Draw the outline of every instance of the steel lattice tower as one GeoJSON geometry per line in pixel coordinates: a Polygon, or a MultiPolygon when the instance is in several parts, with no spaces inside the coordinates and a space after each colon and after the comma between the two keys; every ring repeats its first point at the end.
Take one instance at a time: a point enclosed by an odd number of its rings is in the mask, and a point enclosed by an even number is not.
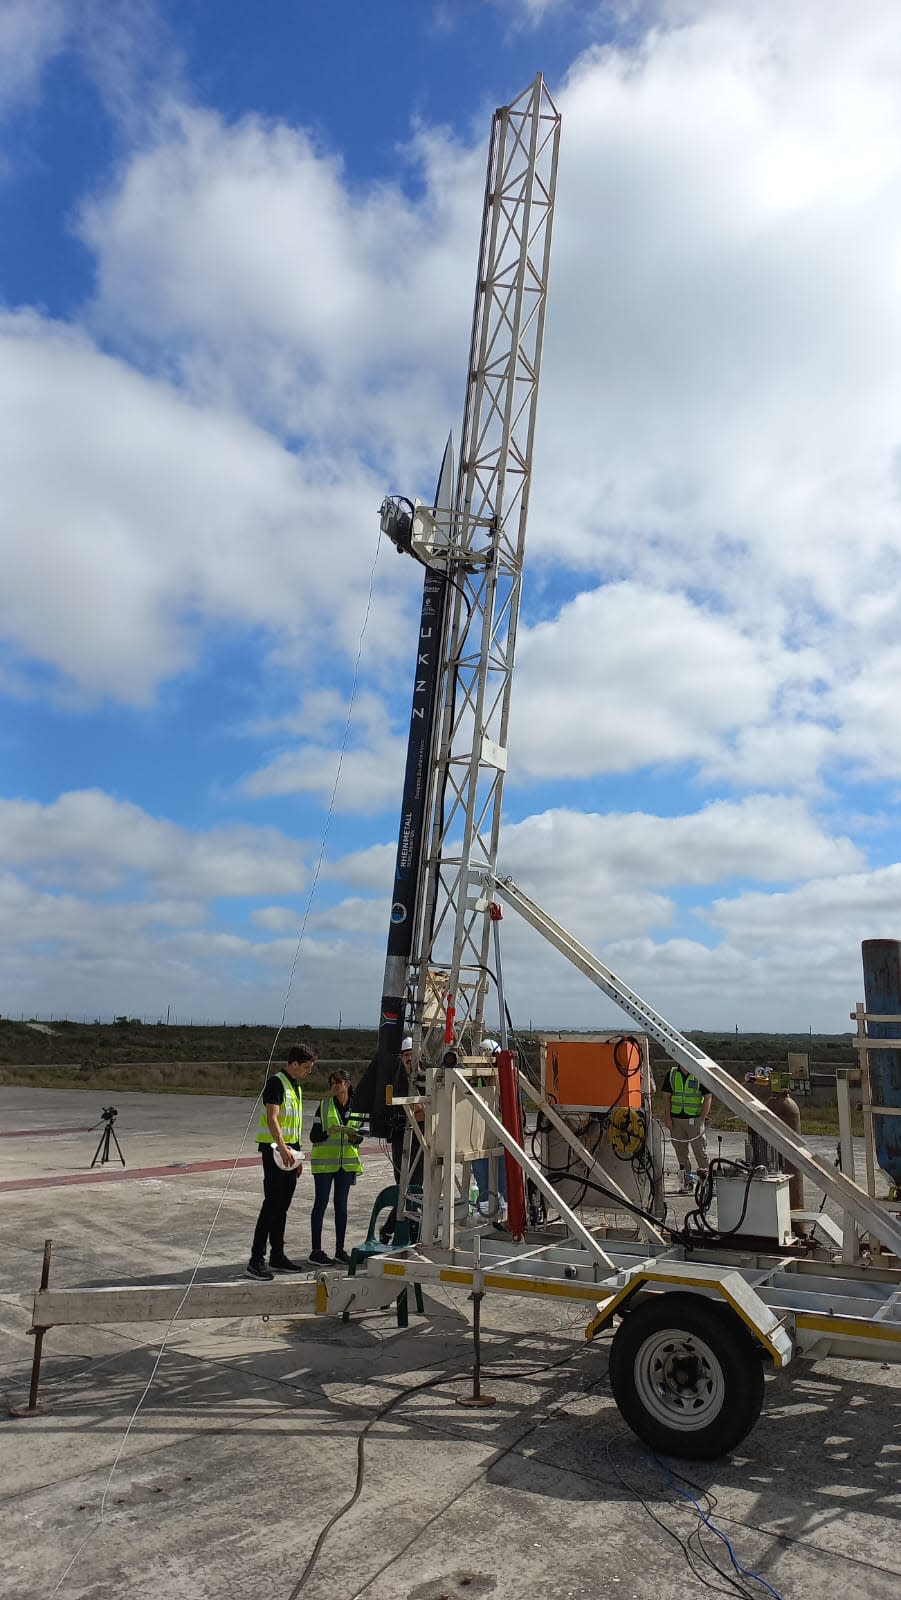
{"type": "Polygon", "coordinates": [[[487,980],[489,926],[483,911],[475,910],[476,879],[496,865],[507,746],[511,686],[520,600],[558,162],[560,118],[540,74],[513,103],[495,112],[489,155],[460,461],[445,568],[450,584],[435,739],[426,862],[411,963],[417,1029],[422,1029],[425,1054],[440,1025],[429,973],[440,969],[445,993],[455,998],[458,1028],[481,1027],[487,980]]]}

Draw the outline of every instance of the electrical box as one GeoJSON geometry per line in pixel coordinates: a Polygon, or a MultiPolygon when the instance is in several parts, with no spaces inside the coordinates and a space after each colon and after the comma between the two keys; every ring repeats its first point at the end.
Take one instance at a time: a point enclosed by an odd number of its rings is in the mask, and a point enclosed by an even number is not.
{"type": "Polygon", "coordinates": [[[789,1245],[793,1239],[788,1175],[774,1173],[752,1178],[749,1186],[746,1175],[729,1176],[717,1173],[715,1178],[717,1229],[722,1233],[736,1232],[743,1236],[771,1240],[778,1246],[789,1245]]]}
{"type": "Polygon", "coordinates": [[[542,1163],[565,1202],[578,1211],[584,1207],[599,1212],[620,1212],[625,1209],[614,1194],[601,1192],[605,1175],[636,1204],[658,1216],[663,1214],[663,1153],[660,1129],[650,1114],[650,1060],[648,1036],[608,1032],[588,1034],[539,1035],[541,1085],[546,1096],[579,1139],[602,1174],[583,1163],[553,1126],[542,1129],[542,1163]]]}
{"type": "Polygon", "coordinates": [[[606,1110],[614,1106],[641,1107],[644,1094],[649,1092],[649,1053],[647,1037],[608,1033],[558,1036],[539,1035],[541,1079],[546,1098],[559,1107],[574,1111],[606,1110]]]}
{"type": "Polygon", "coordinates": [[[787,1057],[787,1068],[789,1080],[789,1087],[792,1093],[810,1094],[811,1088],[809,1053],[799,1053],[788,1052],[787,1057]]]}

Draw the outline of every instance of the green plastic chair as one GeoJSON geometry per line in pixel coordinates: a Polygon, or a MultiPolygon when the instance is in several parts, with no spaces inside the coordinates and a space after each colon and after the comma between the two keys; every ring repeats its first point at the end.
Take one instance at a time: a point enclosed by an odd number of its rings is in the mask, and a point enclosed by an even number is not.
{"type": "MultiPolygon", "coordinates": [[[[365,1242],[351,1248],[348,1275],[354,1277],[358,1266],[364,1263],[369,1255],[390,1253],[408,1247],[411,1242],[410,1222],[406,1219],[398,1219],[395,1227],[393,1245],[387,1246],[378,1239],[378,1225],[379,1217],[396,1209],[398,1198],[398,1186],[394,1184],[384,1189],[377,1195],[370,1217],[365,1242]]],[[[404,1286],[396,1298],[398,1327],[407,1327],[409,1318],[408,1303],[408,1286],[404,1286]]],[[[424,1314],[424,1305],[420,1283],[414,1283],[416,1309],[419,1314],[424,1314]]],[[[343,1321],[348,1322],[350,1315],[349,1309],[343,1313],[343,1321]]]]}

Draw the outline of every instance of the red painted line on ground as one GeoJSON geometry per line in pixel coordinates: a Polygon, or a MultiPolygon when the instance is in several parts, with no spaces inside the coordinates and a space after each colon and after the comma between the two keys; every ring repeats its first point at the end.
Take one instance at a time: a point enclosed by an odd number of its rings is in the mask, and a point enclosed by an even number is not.
{"type": "Polygon", "coordinates": [[[163,1166],[138,1168],[106,1167],[79,1173],[0,1181],[0,1192],[4,1192],[49,1187],[155,1177],[188,1175],[192,1173],[225,1170],[235,1167],[257,1166],[259,1157],[247,1157],[236,1160],[219,1160],[163,1166]]]}
{"type": "MultiPolygon", "coordinates": [[[[5,1192],[61,1186],[155,1177],[167,1177],[258,1166],[259,1155],[240,1158],[236,1161],[230,1159],[192,1162],[173,1165],[138,1168],[104,1167],[80,1173],[52,1175],[0,1181],[0,1192],[5,1192]]],[[[362,1154],[379,1153],[379,1145],[362,1147],[362,1154]]],[[[310,1170],[305,1163],[305,1171],[310,1170]]]]}
{"type": "Polygon", "coordinates": [[[44,1137],[89,1132],[97,1125],[84,1125],[53,1128],[41,1128],[18,1130],[0,1130],[0,1138],[31,1137],[44,1137]]]}

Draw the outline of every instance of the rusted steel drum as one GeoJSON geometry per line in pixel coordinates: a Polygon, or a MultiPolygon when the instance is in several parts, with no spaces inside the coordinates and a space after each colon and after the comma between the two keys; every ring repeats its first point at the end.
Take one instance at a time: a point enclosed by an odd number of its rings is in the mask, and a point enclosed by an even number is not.
{"type": "MultiPolygon", "coordinates": [[[[873,939],[862,942],[865,1009],[869,1013],[888,1015],[892,1020],[886,1023],[867,1022],[867,1033],[870,1038],[901,1038],[901,940],[873,939]]],[[[901,1052],[897,1049],[868,1051],[872,1105],[901,1110],[901,1052]]],[[[879,1165],[897,1189],[901,1184],[901,1116],[873,1114],[875,1155],[879,1165]]]]}

